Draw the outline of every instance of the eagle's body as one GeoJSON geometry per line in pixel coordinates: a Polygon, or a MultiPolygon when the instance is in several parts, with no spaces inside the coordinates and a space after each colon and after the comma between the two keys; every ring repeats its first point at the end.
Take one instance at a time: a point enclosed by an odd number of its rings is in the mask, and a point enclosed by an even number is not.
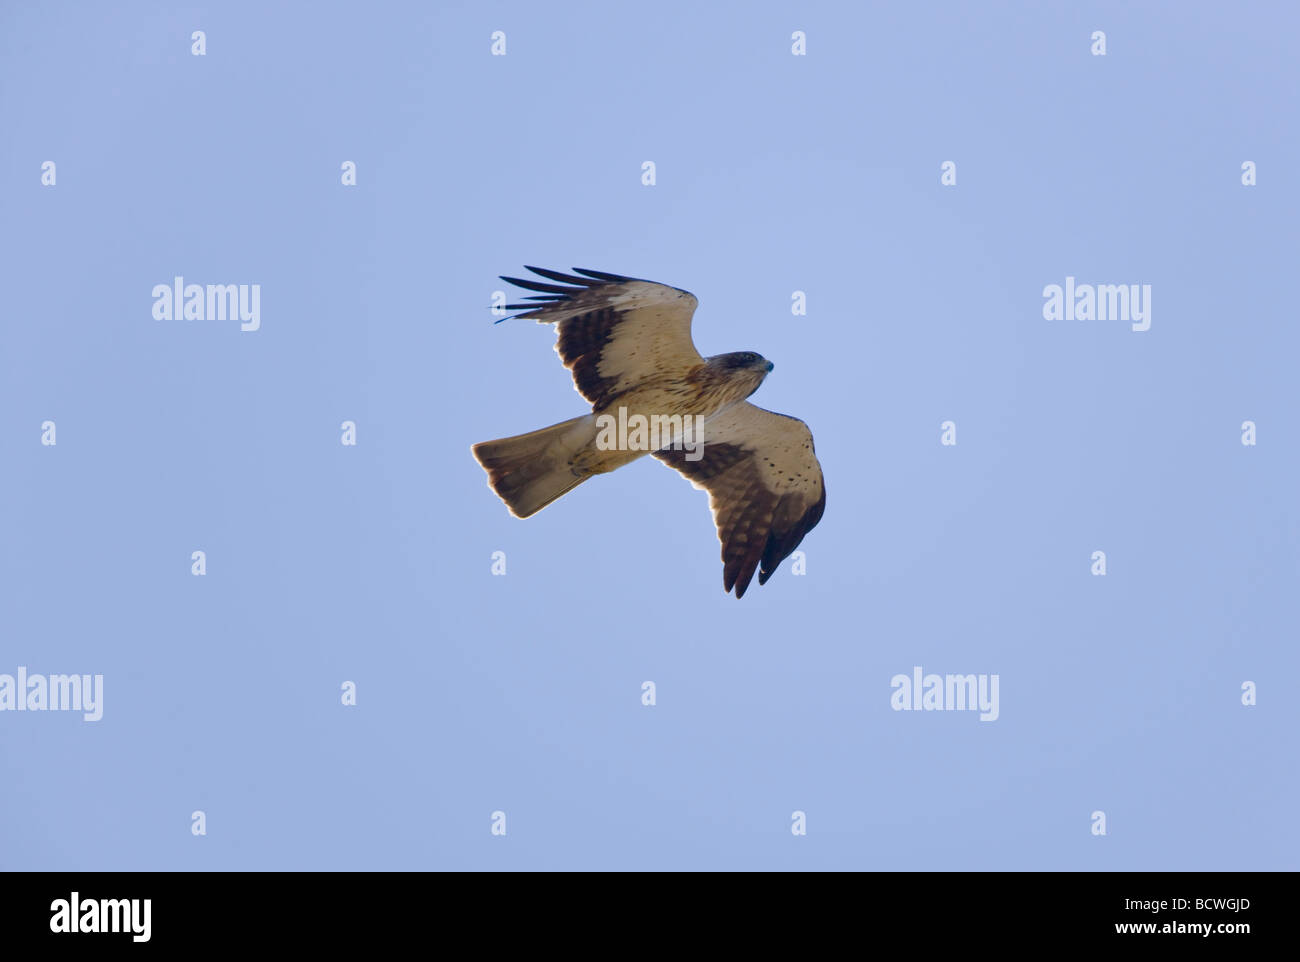
{"type": "Polygon", "coordinates": [[[473,452],[488,474],[490,485],[517,517],[528,517],[592,476],[609,472],[651,452],[709,493],[723,549],[724,588],[741,598],[761,561],[761,585],[819,521],[825,506],[824,482],[808,427],[801,421],[755,407],[746,401],[774,366],[755,353],[741,352],[704,358],[695,350],[689,330],[697,300],[688,292],[647,281],[575,268],[582,277],[529,267],[534,273],[569,286],[508,278],[502,279],[545,295],[528,299],[547,303],[507,305],[507,309],[527,311],[519,316],[558,325],[557,352],[572,372],[577,390],[592,403],[592,413],[524,435],[476,444],[473,452]],[[663,438],[660,449],[614,447],[602,442],[601,425],[638,417],[688,419],[703,426],[702,444],[697,452],[675,443],[680,437],[663,438]]]}
{"type": "MultiPolygon", "coordinates": [[[[757,389],[766,373],[748,368],[736,371],[727,370],[710,358],[682,375],[662,374],[654,376],[600,407],[594,408],[590,418],[594,434],[602,416],[630,421],[639,416],[649,421],[658,415],[673,418],[701,417],[707,422],[734,404],[744,400],[757,389]]],[[[652,452],[645,450],[603,449],[593,447],[577,454],[572,466],[585,468],[591,474],[606,473],[652,452]]]]}

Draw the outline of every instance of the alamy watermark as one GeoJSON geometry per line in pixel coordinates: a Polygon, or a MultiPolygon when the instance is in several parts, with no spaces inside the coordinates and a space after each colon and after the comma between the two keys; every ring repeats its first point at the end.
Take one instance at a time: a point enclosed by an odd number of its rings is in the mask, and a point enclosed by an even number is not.
{"type": "Polygon", "coordinates": [[[151,291],[154,301],[151,315],[157,320],[240,320],[240,331],[251,332],[260,329],[260,284],[216,285],[185,284],[183,276],[175,276],[171,284],[156,284],[151,291]]]}
{"type": "Polygon", "coordinates": [[[1045,320],[1116,320],[1130,322],[1133,331],[1147,331],[1151,324],[1151,284],[1107,285],[1076,284],[1074,276],[1066,276],[1065,285],[1050,284],[1043,288],[1044,303],[1042,313],[1045,320]]]}
{"type": "Polygon", "coordinates": [[[57,934],[130,934],[134,942],[148,942],[151,937],[151,899],[104,899],[82,898],[79,892],[73,891],[68,899],[57,899],[51,902],[50,931],[57,934]]]}
{"type": "Polygon", "coordinates": [[[915,666],[911,675],[897,674],[891,678],[892,694],[890,700],[891,708],[896,711],[920,710],[931,711],[980,711],[980,721],[996,721],[999,716],[999,674],[924,674],[921,666],[915,666]]]}
{"type": "Polygon", "coordinates": [[[705,418],[701,415],[646,415],[638,413],[628,414],[626,407],[619,407],[618,415],[602,414],[595,419],[598,429],[596,445],[599,450],[655,451],[670,448],[686,451],[685,461],[699,461],[703,456],[705,418]]]}
{"type": "Polygon", "coordinates": [[[82,711],[84,721],[99,721],[103,713],[103,678],[102,674],[90,675],[56,675],[28,674],[26,666],[19,666],[16,675],[0,674],[0,711],[82,711]]]}

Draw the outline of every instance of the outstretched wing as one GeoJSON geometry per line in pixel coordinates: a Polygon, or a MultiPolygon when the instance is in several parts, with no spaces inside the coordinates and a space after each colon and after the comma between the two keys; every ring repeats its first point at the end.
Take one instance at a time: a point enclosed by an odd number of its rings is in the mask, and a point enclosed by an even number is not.
{"type": "Polygon", "coordinates": [[[762,585],[820,521],[826,504],[823,474],[815,453],[812,435],[804,422],[741,401],[705,423],[701,459],[687,460],[688,450],[662,449],[653,455],[683,474],[698,488],[707,489],[722,548],[725,589],[741,599],[761,561],[758,584],[762,585]]]}
{"type": "Polygon", "coordinates": [[[506,304],[506,309],[526,312],[512,316],[558,325],[556,349],[566,367],[571,370],[577,390],[598,409],[644,381],[666,375],[681,378],[704,360],[694,346],[689,329],[697,300],[691,293],[657,283],[575,267],[578,276],[532,267],[527,269],[557,284],[502,276],[504,281],[541,294],[524,299],[534,303],[506,304]]]}

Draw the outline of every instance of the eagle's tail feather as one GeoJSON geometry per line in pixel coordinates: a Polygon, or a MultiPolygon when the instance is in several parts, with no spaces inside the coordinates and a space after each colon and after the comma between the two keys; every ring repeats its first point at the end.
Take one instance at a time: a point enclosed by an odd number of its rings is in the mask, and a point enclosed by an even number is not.
{"type": "Polygon", "coordinates": [[[471,450],[488,475],[490,486],[516,517],[524,518],[536,513],[593,475],[573,464],[574,455],[588,447],[597,435],[593,415],[585,415],[522,435],[478,443],[471,450]]]}

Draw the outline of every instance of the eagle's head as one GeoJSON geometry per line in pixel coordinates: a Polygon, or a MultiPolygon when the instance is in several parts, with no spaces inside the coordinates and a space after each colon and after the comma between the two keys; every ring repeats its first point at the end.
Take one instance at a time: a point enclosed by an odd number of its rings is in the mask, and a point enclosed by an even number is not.
{"type": "Polygon", "coordinates": [[[758,353],[745,351],[716,355],[708,358],[707,365],[725,382],[732,386],[740,395],[740,400],[757,390],[774,365],[758,353]]]}
{"type": "Polygon", "coordinates": [[[751,371],[759,372],[763,377],[774,368],[774,364],[755,352],[746,351],[717,355],[709,359],[710,363],[730,372],[751,371]]]}

